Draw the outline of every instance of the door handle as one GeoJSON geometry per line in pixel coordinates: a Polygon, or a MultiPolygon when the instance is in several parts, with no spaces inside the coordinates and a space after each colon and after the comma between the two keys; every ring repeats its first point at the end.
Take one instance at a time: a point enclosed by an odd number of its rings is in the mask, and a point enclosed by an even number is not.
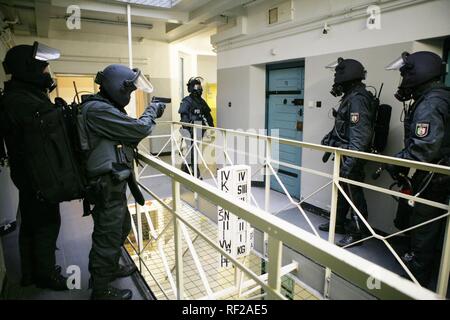
{"type": "Polygon", "coordinates": [[[291,103],[296,106],[302,106],[304,103],[304,99],[293,99],[291,103]]]}

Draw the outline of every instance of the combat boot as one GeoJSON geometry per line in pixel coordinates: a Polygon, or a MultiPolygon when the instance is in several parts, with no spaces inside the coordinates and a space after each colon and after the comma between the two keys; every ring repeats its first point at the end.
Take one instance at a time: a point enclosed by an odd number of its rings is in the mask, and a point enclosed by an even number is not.
{"type": "MultiPolygon", "coordinates": [[[[345,234],[345,229],[344,225],[342,225],[336,224],[335,233],[340,234],[345,234]]],[[[329,232],[329,229],[330,223],[328,222],[320,225],[318,226],[319,230],[327,232],[329,232]]]]}
{"type": "Polygon", "coordinates": [[[67,278],[61,275],[61,267],[59,266],[55,266],[55,269],[51,275],[47,277],[41,278],[36,278],[35,282],[37,287],[43,289],[49,289],[57,291],[64,291],[69,289],[67,285],[67,278]]]}
{"type": "MultiPolygon", "coordinates": [[[[340,241],[336,242],[336,245],[340,247],[345,247],[350,245],[353,243],[358,241],[362,239],[362,235],[360,234],[346,234],[340,241]]],[[[358,243],[351,245],[354,246],[359,246],[363,244],[363,242],[358,242],[358,243]]]]}
{"type": "Polygon", "coordinates": [[[110,286],[109,286],[104,289],[96,290],[94,289],[91,296],[91,300],[130,300],[132,297],[132,291],[128,289],[120,289],[110,286]]]}
{"type": "Polygon", "coordinates": [[[132,274],[138,270],[136,266],[133,264],[129,264],[131,265],[119,265],[119,267],[117,273],[115,274],[115,278],[123,278],[131,276],[132,274]]]}

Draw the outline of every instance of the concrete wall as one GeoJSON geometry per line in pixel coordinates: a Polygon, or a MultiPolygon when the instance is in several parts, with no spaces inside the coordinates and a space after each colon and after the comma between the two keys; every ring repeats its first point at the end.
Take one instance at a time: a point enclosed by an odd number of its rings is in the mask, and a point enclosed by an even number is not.
{"type": "Polygon", "coordinates": [[[406,42],[445,36],[450,33],[450,20],[447,15],[450,10],[450,1],[446,0],[422,1],[384,1],[380,4],[381,10],[381,30],[370,30],[365,27],[368,16],[365,9],[374,1],[352,0],[331,1],[293,0],[294,19],[290,22],[283,23],[275,26],[267,26],[265,12],[276,3],[283,1],[264,1],[247,8],[245,26],[233,33],[225,30],[212,37],[213,42],[217,48],[219,69],[289,60],[318,55],[406,42]],[[326,21],[331,28],[327,35],[322,34],[323,25],[326,21]]]}
{"type": "MultiPolygon", "coordinates": [[[[8,223],[13,221],[16,219],[16,215],[18,202],[18,194],[17,190],[12,182],[10,178],[10,172],[8,167],[0,167],[0,225],[8,223]]],[[[4,86],[4,81],[8,80],[4,72],[3,68],[0,68],[0,87],[3,88],[4,86]]],[[[7,50],[7,49],[2,42],[0,45],[0,57],[2,57],[2,62],[7,50]]]]}
{"type": "MultiPolygon", "coordinates": [[[[16,220],[16,216],[18,208],[18,192],[10,178],[10,171],[8,167],[0,167],[0,225],[6,224],[16,220]]],[[[0,237],[0,291],[2,289],[6,272],[4,261],[1,239],[0,237]]],[[[0,68],[0,87],[3,88],[6,77],[4,73],[3,68],[0,68]]],[[[2,57],[2,60],[8,49],[0,41],[0,57],[2,57]]]]}
{"type": "Polygon", "coordinates": [[[197,58],[198,75],[204,78],[207,83],[217,83],[217,58],[216,56],[206,55],[198,55],[197,58]]]}

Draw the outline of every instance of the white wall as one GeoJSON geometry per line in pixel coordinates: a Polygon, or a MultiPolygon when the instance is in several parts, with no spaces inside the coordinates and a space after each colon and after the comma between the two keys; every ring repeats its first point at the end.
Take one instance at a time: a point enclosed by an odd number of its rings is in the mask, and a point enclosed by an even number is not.
{"type": "Polygon", "coordinates": [[[386,1],[382,2],[381,30],[368,30],[365,26],[367,17],[366,12],[366,5],[350,13],[343,15],[341,11],[363,3],[373,3],[373,1],[358,1],[350,0],[332,1],[294,0],[294,21],[270,27],[266,25],[264,12],[276,1],[264,1],[247,9],[247,27],[245,33],[238,37],[231,38],[221,37],[221,33],[216,34],[212,39],[218,50],[218,69],[296,59],[305,57],[398,43],[444,36],[450,34],[450,20],[447,15],[450,10],[450,1],[446,0],[422,1],[414,5],[414,1],[386,1]],[[322,35],[322,27],[325,22],[329,23],[331,30],[327,35],[322,35]],[[387,7],[409,2],[410,5],[397,10],[392,10],[387,7]],[[275,56],[271,53],[273,48],[277,51],[275,56]],[[352,20],[352,14],[357,18],[352,20]]]}
{"type": "Polygon", "coordinates": [[[217,83],[217,58],[214,54],[214,56],[210,55],[198,55],[197,57],[197,61],[198,75],[204,78],[207,83],[217,83]]]}

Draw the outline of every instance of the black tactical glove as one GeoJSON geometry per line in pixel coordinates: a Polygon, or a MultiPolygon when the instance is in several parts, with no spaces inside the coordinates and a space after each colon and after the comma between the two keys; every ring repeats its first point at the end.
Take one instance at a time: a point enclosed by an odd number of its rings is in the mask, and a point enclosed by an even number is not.
{"type": "Polygon", "coordinates": [[[166,106],[165,104],[158,102],[152,102],[149,107],[150,108],[151,108],[155,111],[156,117],[157,118],[163,117],[162,116],[165,110],[166,106]]]}
{"type": "Polygon", "coordinates": [[[409,168],[395,165],[391,164],[387,164],[385,168],[388,172],[394,181],[395,180],[399,180],[400,175],[404,175],[405,176],[408,174],[409,170],[409,168]]]}

